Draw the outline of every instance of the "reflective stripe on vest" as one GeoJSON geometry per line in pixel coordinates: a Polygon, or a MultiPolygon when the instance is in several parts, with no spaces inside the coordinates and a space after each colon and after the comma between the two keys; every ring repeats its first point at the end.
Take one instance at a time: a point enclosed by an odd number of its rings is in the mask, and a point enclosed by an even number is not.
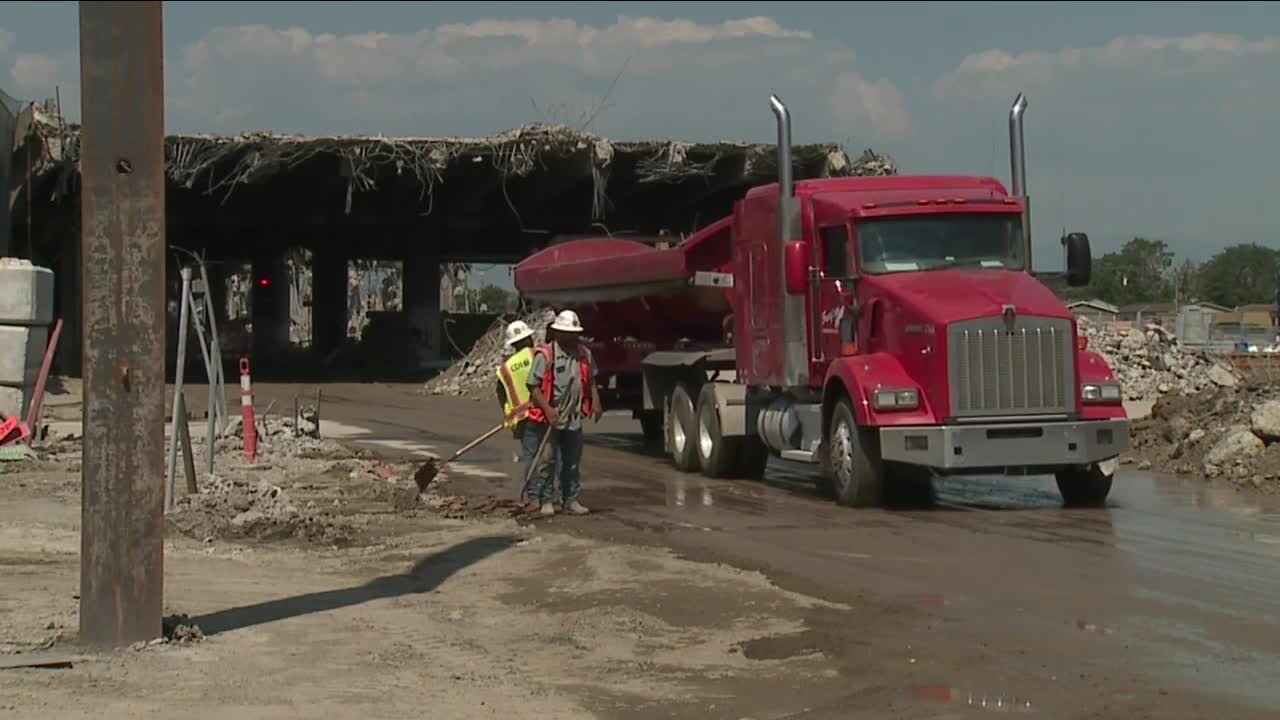
{"type": "MultiPolygon", "coordinates": [[[[544,357],[546,361],[546,368],[541,382],[540,389],[547,404],[553,407],[559,407],[554,397],[554,387],[555,371],[553,346],[548,344],[538,347],[536,354],[544,357]]],[[[590,365],[588,353],[585,347],[579,346],[577,360],[579,364],[579,373],[581,388],[581,405],[583,418],[590,418],[592,411],[590,379],[590,365]]],[[[541,424],[546,424],[546,418],[540,408],[531,404],[528,410],[527,417],[530,421],[541,424]]]]}
{"type": "Polygon", "coordinates": [[[524,348],[500,365],[496,373],[505,390],[506,398],[504,405],[504,427],[512,427],[525,417],[530,406],[529,399],[528,378],[532,368],[533,352],[531,348],[524,348]]]}

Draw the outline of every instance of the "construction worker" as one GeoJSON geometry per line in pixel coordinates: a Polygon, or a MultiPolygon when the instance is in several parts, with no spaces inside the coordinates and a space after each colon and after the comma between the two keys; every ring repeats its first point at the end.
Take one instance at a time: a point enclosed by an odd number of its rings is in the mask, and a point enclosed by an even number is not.
{"type": "Polygon", "coordinates": [[[565,511],[578,516],[590,511],[579,502],[580,484],[580,467],[583,445],[583,423],[587,416],[598,422],[604,411],[595,380],[596,372],[595,362],[589,349],[579,341],[583,328],[576,313],[566,310],[559,313],[549,329],[548,343],[536,349],[528,380],[530,399],[526,442],[531,443],[535,454],[544,434],[551,433],[541,458],[537,460],[529,491],[529,510],[536,510],[544,515],[554,515],[553,492],[556,469],[559,475],[562,506],[565,511]]]}
{"type": "Polygon", "coordinates": [[[505,331],[504,349],[508,356],[496,369],[498,401],[503,413],[505,427],[510,429],[517,441],[521,443],[522,453],[515,458],[516,462],[527,462],[530,458],[523,455],[523,437],[529,397],[527,381],[533,358],[534,332],[524,321],[516,320],[509,324],[505,331]]]}

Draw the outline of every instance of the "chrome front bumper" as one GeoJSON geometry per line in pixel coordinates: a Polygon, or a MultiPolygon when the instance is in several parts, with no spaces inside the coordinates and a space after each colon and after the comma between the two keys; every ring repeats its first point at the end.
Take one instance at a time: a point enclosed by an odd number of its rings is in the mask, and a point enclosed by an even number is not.
{"type": "Polygon", "coordinates": [[[1088,464],[1114,458],[1130,447],[1130,421],[1124,420],[990,424],[960,424],[937,426],[880,427],[881,455],[883,460],[947,470],[1006,468],[1045,468],[1088,464]]]}

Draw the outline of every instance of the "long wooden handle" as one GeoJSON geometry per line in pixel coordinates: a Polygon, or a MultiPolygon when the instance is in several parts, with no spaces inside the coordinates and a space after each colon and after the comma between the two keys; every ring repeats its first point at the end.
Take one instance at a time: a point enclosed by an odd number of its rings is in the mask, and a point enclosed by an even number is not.
{"type": "Polygon", "coordinates": [[[505,423],[500,423],[483,435],[473,440],[455,452],[446,462],[451,462],[495,435],[505,427],[505,423]]]}

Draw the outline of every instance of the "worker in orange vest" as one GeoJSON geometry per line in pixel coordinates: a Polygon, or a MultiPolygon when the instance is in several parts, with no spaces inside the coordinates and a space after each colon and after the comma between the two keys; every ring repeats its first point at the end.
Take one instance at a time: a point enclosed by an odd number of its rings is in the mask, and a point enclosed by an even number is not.
{"type": "Polygon", "coordinates": [[[583,421],[589,417],[598,422],[604,412],[596,383],[596,367],[591,351],[579,341],[583,328],[576,313],[566,309],[559,314],[549,328],[549,343],[536,349],[528,381],[531,406],[527,415],[529,425],[525,435],[529,442],[540,441],[545,433],[552,432],[542,457],[535,468],[529,491],[530,503],[526,510],[554,515],[554,471],[558,463],[563,511],[577,515],[587,514],[590,510],[580,503],[580,467],[583,445],[583,421]]]}

